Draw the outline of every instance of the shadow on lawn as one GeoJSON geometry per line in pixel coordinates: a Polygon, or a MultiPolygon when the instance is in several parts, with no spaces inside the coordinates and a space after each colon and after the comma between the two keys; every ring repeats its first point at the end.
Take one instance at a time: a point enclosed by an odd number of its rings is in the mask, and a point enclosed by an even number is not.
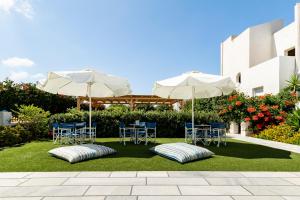
{"type": "Polygon", "coordinates": [[[247,159],[271,158],[284,159],[291,159],[290,154],[291,156],[291,152],[283,150],[277,149],[272,148],[255,144],[250,143],[236,142],[229,142],[231,141],[227,142],[227,146],[225,148],[222,144],[219,148],[215,146],[211,146],[207,147],[209,150],[213,151],[216,155],[228,157],[233,157],[247,159]]]}
{"type": "MultiPolygon", "coordinates": [[[[272,158],[283,159],[291,159],[290,155],[291,153],[287,151],[272,148],[254,144],[241,142],[234,142],[228,141],[226,147],[222,145],[219,148],[212,144],[206,148],[214,152],[217,156],[231,157],[247,159],[272,158]]],[[[149,150],[152,146],[159,145],[159,143],[155,144],[150,143],[146,147],[144,144],[140,144],[136,145],[130,142],[126,142],[126,147],[118,142],[114,141],[113,142],[109,142],[97,143],[116,149],[118,153],[112,157],[146,158],[150,158],[156,155],[149,150]]]]}
{"type": "Polygon", "coordinates": [[[119,142],[116,141],[112,142],[100,142],[95,143],[98,144],[110,147],[116,150],[118,152],[112,156],[110,156],[116,158],[120,157],[137,158],[150,158],[154,156],[156,155],[148,149],[156,145],[159,145],[159,143],[153,144],[154,143],[149,143],[147,146],[143,144],[145,143],[138,144],[134,144],[131,142],[127,142],[125,146],[119,142]]]}

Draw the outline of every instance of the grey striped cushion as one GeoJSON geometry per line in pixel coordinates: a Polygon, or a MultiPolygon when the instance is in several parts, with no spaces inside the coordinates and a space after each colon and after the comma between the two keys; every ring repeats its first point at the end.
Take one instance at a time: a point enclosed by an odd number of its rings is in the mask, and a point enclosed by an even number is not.
{"type": "Polygon", "coordinates": [[[204,158],[212,156],[214,153],[205,148],[197,146],[184,143],[170,143],[168,144],[164,144],[153,147],[150,150],[160,155],[179,162],[182,163],[204,158]]]}
{"type": "Polygon", "coordinates": [[[53,156],[69,161],[71,163],[73,163],[89,159],[96,158],[111,154],[116,153],[116,150],[113,149],[105,146],[92,144],[82,144],[84,145],[79,145],[62,147],[56,148],[49,151],[47,152],[53,156]]]}

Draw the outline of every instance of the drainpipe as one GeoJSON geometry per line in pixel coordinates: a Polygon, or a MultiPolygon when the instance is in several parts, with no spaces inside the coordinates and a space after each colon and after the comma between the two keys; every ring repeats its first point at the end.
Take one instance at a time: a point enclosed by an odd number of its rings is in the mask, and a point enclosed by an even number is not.
{"type": "Polygon", "coordinates": [[[296,68],[296,72],[300,73],[299,72],[300,68],[300,3],[297,3],[295,6],[294,10],[295,18],[295,36],[295,54],[296,68]]]}

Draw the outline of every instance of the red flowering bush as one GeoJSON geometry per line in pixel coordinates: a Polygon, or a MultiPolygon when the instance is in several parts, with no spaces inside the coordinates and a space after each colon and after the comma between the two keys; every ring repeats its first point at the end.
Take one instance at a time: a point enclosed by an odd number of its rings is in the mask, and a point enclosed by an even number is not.
{"type": "Polygon", "coordinates": [[[234,121],[238,123],[242,121],[250,122],[250,128],[255,132],[262,130],[271,125],[277,125],[284,122],[287,116],[287,113],[291,112],[294,108],[296,100],[296,96],[289,92],[285,91],[276,95],[267,95],[256,97],[248,97],[243,94],[236,94],[229,96],[226,102],[222,107],[219,114],[225,121],[234,121]]]}

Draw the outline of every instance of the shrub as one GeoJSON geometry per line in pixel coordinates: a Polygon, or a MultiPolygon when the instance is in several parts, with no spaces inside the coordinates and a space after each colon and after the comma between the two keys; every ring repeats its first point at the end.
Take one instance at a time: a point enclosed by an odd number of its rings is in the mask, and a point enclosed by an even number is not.
{"type": "Polygon", "coordinates": [[[13,145],[22,143],[26,142],[30,140],[30,132],[25,129],[21,126],[19,125],[17,125],[13,127],[7,126],[0,126],[0,147],[9,146],[13,146],[13,145]]]}
{"type": "MultiPolygon", "coordinates": [[[[157,122],[157,133],[158,137],[184,137],[184,123],[191,121],[191,112],[178,112],[174,111],[166,112],[151,111],[147,112],[141,111],[124,112],[114,111],[109,111],[106,110],[102,111],[92,111],[92,120],[97,122],[97,137],[114,137],[118,136],[119,126],[119,122],[122,121],[127,124],[132,123],[136,120],[151,122],[157,122]]],[[[84,121],[88,122],[88,112],[79,112],[82,114],[75,114],[69,113],[51,115],[50,122],[77,122],[84,121]]],[[[195,112],[195,123],[200,124],[212,122],[221,121],[221,120],[217,114],[208,112],[195,112]]]]}
{"type": "Polygon", "coordinates": [[[297,109],[295,110],[291,113],[288,115],[286,123],[287,122],[295,131],[299,131],[300,129],[300,109],[297,109]]]}
{"type": "Polygon", "coordinates": [[[275,125],[267,127],[268,128],[264,130],[255,136],[262,139],[264,139],[271,140],[281,142],[288,142],[290,139],[294,134],[292,127],[286,124],[282,124],[280,125],[275,125]]]}
{"type": "Polygon", "coordinates": [[[72,107],[76,107],[76,99],[73,97],[66,96],[48,93],[37,89],[35,84],[29,83],[23,83],[19,84],[9,80],[4,80],[6,81],[0,82],[0,110],[6,110],[11,111],[16,110],[18,106],[23,105],[34,105],[49,111],[52,113],[58,113],[65,112],[68,108],[72,107]]]}
{"type": "Polygon", "coordinates": [[[255,97],[248,97],[243,94],[236,94],[229,96],[227,100],[223,105],[219,112],[220,116],[227,121],[233,121],[238,122],[245,121],[250,122],[250,128],[255,132],[260,131],[271,125],[277,125],[285,121],[287,114],[293,110],[295,105],[296,99],[294,93],[290,93],[289,91],[283,91],[277,95],[267,95],[255,97]]]}
{"type": "Polygon", "coordinates": [[[128,106],[122,105],[111,105],[105,110],[111,111],[124,112],[128,112],[130,110],[128,106]]]}
{"type": "Polygon", "coordinates": [[[19,124],[25,129],[31,133],[32,139],[39,139],[47,137],[48,133],[48,129],[49,118],[48,118],[50,114],[48,111],[45,111],[41,108],[30,105],[29,106],[21,105],[16,112],[17,116],[18,116],[19,124]]]}

